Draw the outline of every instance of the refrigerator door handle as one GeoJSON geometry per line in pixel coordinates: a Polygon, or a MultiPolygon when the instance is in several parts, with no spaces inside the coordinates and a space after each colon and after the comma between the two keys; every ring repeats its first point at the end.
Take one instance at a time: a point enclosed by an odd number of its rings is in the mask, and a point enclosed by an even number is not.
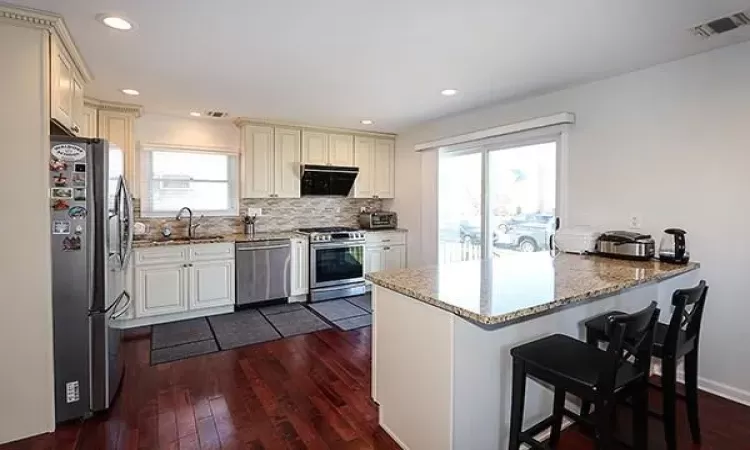
{"type": "Polygon", "coordinates": [[[126,184],[124,177],[121,177],[121,181],[123,190],[123,194],[126,205],[126,212],[127,216],[125,221],[127,233],[126,236],[126,240],[125,253],[122,258],[122,265],[123,269],[127,266],[132,253],[133,242],[134,238],[134,232],[133,221],[134,211],[132,198],[126,184]]]}
{"type": "Polygon", "coordinates": [[[123,298],[128,298],[123,308],[119,311],[113,313],[111,319],[117,319],[123,315],[127,312],[130,306],[132,299],[130,295],[127,291],[123,291],[118,299],[115,303],[115,305],[119,304],[123,298]]]}

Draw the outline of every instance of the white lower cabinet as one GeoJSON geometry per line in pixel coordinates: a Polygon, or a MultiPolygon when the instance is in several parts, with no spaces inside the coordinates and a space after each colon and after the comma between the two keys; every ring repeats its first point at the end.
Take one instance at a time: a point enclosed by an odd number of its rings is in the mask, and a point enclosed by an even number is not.
{"type": "Polygon", "coordinates": [[[226,305],[234,303],[235,279],[235,261],[211,261],[209,262],[199,262],[191,263],[189,269],[190,290],[189,291],[189,309],[209,308],[226,305]]]}
{"type": "Polygon", "coordinates": [[[309,247],[307,238],[301,236],[291,238],[291,296],[307,295],[309,291],[309,247]]]}
{"type": "Polygon", "coordinates": [[[398,270],[406,267],[406,234],[400,231],[392,232],[369,232],[366,236],[365,261],[365,273],[375,272],[389,270],[398,270]]]}
{"type": "MultiPolygon", "coordinates": [[[[200,316],[202,310],[224,307],[232,307],[235,302],[235,272],[234,245],[226,243],[218,244],[202,244],[136,249],[133,270],[135,317],[130,319],[138,320],[176,314],[200,316]]],[[[133,326],[141,324],[136,322],[133,326]]]]}
{"type": "Polygon", "coordinates": [[[187,311],[188,307],[187,296],[187,269],[185,264],[175,265],[173,264],[135,267],[136,299],[136,313],[138,317],[177,313],[187,311]]]}

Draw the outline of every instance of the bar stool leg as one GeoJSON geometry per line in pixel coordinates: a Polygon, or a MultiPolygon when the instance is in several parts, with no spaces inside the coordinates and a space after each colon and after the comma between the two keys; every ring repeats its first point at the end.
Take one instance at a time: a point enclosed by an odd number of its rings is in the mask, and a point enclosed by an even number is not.
{"type": "Polygon", "coordinates": [[[524,409],[526,382],[526,378],[525,367],[522,361],[514,359],[513,366],[511,410],[509,445],[509,450],[519,450],[520,444],[520,435],[522,431],[522,426],[524,409]]]}
{"type": "Polygon", "coordinates": [[[662,380],[663,412],[663,416],[665,439],[667,446],[667,450],[677,450],[676,439],[676,419],[675,415],[676,401],[676,361],[672,358],[664,358],[662,366],[662,380]]]}
{"type": "Polygon", "coordinates": [[[633,397],[633,414],[632,418],[633,422],[633,449],[646,449],[648,446],[648,423],[649,413],[648,392],[649,386],[648,379],[644,379],[642,386],[638,387],[633,397]]]}
{"type": "Polygon", "coordinates": [[[698,352],[697,348],[685,355],[685,383],[687,410],[691,434],[693,442],[697,444],[701,444],[701,435],[699,423],[698,392],[697,382],[698,374],[698,352]]]}
{"type": "Polygon", "coordinates": [[[609,399],[607,400],[597,401],[595,405],[596,413],[596,431],[597,437],[595,450],[612,450],[614,441],[613,436],[611,418],[612,410],[614,407],[614,399],[609,399]]]}
{"type": "MultiPolygon", "coordinates": [[[[598,341],[597,337],[594,332],[587,330],[586,335],[586,343],[593,346],[598,346],[599,341],[598,341]]],[[[585,417],[589,415],[591,407],[591,402],[583,400],[581,404],[580,412],[579,413],[581,417],[585,417]]]]}
{"type": "Polygon", "coordinates": [[[564,389],[556,387],[554,394],[554,404],[553,415],[554,421],[551,430],[550,441],[549,441],[551,449],[556,449],[560,439],[564,409],[565,399],[566,394],[564,389]]]}

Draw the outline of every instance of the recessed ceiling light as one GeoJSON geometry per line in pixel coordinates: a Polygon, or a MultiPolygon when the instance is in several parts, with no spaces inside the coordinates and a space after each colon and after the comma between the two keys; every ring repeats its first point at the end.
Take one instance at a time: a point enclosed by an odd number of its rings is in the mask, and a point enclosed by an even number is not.
{"type": "Polygon", "coordinates": [[[140,94],[139,91],[132,89],[123,89],[121,90],[124,94],[132,96],[137,96],[140,94]]]}
{"type": "Polygon", "coordinates": [[[455,89],[444,89],[446,90],[442,90],[441,93],[444,96],[453,96],[457,94],[459,92],[455,89]]]}
{"type": "Polygon", "coordinates": [[[130,30],[134,28],[133,24],[129,21],[121,17],[115,15],[109,14],[99,14],[96,18],[107,26],[114,29],[125,31],[130,30]]]}
{"type": "Polygon", "coordinates": [[[190,115],[194,117],[201,117],[201,113],[199,112],[198,112],[192,111],[194,112],[190,112],[190,115]]]}
{"type": "Polygon", "coordinates": [[[363,119],[365,120],[361,120],[361,124],[366,125],[372,125],[374,123],[373,121],[368,119],[363,119]]]}

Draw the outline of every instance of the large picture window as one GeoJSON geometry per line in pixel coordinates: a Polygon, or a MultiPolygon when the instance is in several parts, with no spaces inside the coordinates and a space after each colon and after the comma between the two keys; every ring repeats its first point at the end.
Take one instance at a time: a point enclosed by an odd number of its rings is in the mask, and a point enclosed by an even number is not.
{"type": "Polygon", "coordinates": [[[187,206],[197,214],[221,216],[238,214],[237,165],[237,156],[233,154],[173,149],[143,149],[142,154],[142,216],[167,216],[175,214],[183,207],[187,206]]]}
{"type": "Polygon", "coordinates": [[[550,238],[554,232],[558,210],[558,164],[560,149],[560,134],[503,142],[498,140],[457,149],[441,149],[438,165],[438,256],[441,263],[471,260],[490,257],[504,253],[545,251],[549,249],[550,238]]]}

